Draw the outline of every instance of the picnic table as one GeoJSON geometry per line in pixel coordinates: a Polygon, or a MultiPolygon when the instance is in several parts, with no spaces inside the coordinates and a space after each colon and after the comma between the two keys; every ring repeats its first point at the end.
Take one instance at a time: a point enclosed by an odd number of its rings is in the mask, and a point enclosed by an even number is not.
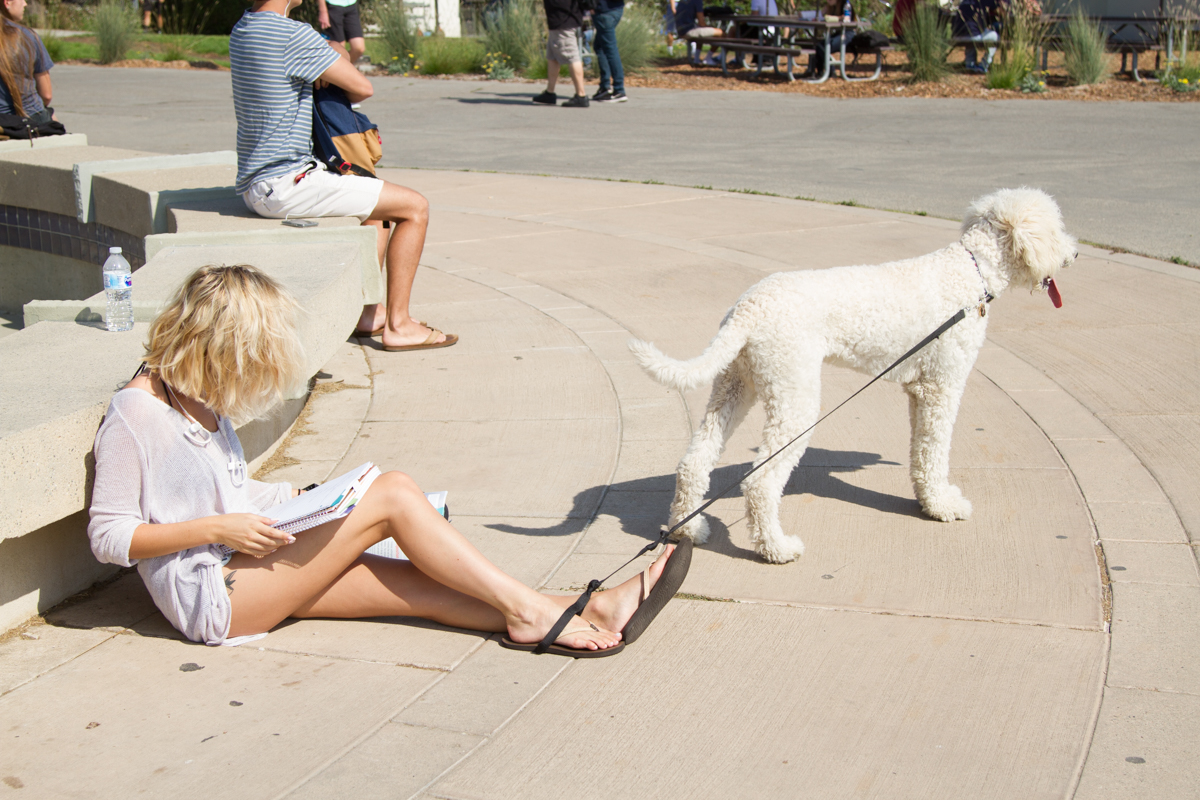
{"type": "Polygon", "coordinates": [[[726,36],[714,37],[696,37],[694,41],[720,49],[722,73],[728,75],[728,53],[756,55],[756,76],[761,75],[764,64],[763,56],[773,56],[774,72],[779,73],[779,57],[786,57],[786,75],[791,82],[795,80],[794,69],[795,59],[801,56],[811,56],[823,50],[824,66],[821,75],[802,79],[807,82],[820,84],[828,80],[835,66],[839,68],[842,79],[849,81],[865,81],[878,79],[882,70],[884,48],[871,48],[877,59],[873,74],[862,77],[853,77],[847,73],[847,46],[855,31],[866,26],[861,21],[838,18],[802,19],[798,14],[773,16],[759,15],[710,14],[707,18],[729,33],[753,32],[753,37],[726,36]],[[839,30],[842,34],[840,45],[835,52],[831,44],[833,37],[839,30]]]}
{"type": "MultiPolygon", "coordinates": [[[[1104,28],[1106,49],[1121,54],[1121,72],[1127,72],[1138,82],[1144,81],[1139,72],[1138,60],[1140,52],[1155,51],[1155,68],[1158,69],[1163,46],[1162,33],[1165,27],[1168,58],[1173,57],[1175,24],[1182,23],[1190,29],[1195,27],[1198,20],[1171,16],[1151,15],[1133,16],[1095,16],[1088,19],[1104,28]],[[1127,56],[1131,60],[1127,69],[1127,56]]],[[[1053,34],[1046,37],[1042,47],[1042,70],[1046,69],[1049,49],[1061,46],[1061,36],[1053,34]]],[[[1044,14],[1042,20],[1053,29],[1070,21],[1071,15],[1064,14],[1044,14]]]]}

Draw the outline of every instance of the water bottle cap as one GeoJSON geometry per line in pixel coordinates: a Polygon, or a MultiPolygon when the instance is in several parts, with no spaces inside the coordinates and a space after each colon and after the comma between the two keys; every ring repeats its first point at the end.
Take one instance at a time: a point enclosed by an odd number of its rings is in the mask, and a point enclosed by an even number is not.
{"type": "Polygon", "coordinates": [[[114,246],[109,248],[109,254],[122,254],[122,248],[114,246]]]}

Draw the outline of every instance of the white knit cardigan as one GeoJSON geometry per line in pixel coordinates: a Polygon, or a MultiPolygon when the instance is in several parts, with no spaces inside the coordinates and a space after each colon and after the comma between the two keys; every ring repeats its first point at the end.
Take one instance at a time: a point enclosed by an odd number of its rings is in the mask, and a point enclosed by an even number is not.
{"type": "Polygon", "coordinates": [[[143,523],[175,523],[228,513],[259,513],[291,497],[290,483],[266,484],[247,477],[243,452],[231,423],[222,416],[217,433],[208,432],[144,390],[126,387],[114,396],[94,442],[96,470],[88,533],[94,555],[102,562],[128,566],[135,563],[157,607],[176,628],[191,640],[220,645],[228,633],[232,609],[220,569],[228,559],[228,550],[213,544],[137,561],[128,557],[134,530],[143,523]]]}

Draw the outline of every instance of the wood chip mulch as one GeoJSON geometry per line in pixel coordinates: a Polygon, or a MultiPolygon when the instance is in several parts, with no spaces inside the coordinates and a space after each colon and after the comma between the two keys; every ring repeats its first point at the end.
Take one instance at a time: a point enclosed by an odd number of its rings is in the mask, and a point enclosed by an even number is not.
{"type": "MultiPolygon", "coordinates": [[[[810,84],[799,80],[788,82],[781,59],[781,73],[776,76],[768,65],[758,79],[754,77],[755,69],[730,70],[729,77],[723,77],[718,66],[692,66],[684,62],[662,66],[652,72],[626,75],[626,86],[671,89],[757,91],[794,93],[833,98],[911,97],[931,98],[961,98],[999,100],[1025,99],[1034,100],[1200,102],[1200,91],[1178,92],[1149,79],[1139,83],[1126,74],[1115,74],[1099,85],[1069,86],[1053,57],[1049,63],[1046,90],[1040,93],[1024,93],[1018,90],[988,89],[984,76],[961,72],[956,64],[948,77],[938,83],[912,83],[907,69],[905,55],[898,53],[888,53],[880,80],[865,82],[846,82],[835,74],[823,84],[810,84]]],[[[874,58],[863,57],[861,70],[851,70],[851,75],[868,75],[873,70],[874,58]]],[[[1148,72],[1153,65],[1152,59],[1140,66],[1148,72]]],[[[1119,58],[1113,69],[1119,67],[1119,58]]]]}

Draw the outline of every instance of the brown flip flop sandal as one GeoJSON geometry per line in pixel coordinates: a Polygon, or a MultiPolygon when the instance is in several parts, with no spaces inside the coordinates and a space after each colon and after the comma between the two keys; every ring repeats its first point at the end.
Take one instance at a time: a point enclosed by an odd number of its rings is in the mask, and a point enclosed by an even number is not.
{"type": "Polygon", "coordinates": [[[457,342],[459,337],[454,334],[445,334],[445,340],[440,342],[435,340],[444,333],[437,329],[432,329],[430,334],[424,342],[416,345],[396,346],[383,345],[383,350],[390,352],[397,352],[443,348],[451,346],[457,342]]]}

